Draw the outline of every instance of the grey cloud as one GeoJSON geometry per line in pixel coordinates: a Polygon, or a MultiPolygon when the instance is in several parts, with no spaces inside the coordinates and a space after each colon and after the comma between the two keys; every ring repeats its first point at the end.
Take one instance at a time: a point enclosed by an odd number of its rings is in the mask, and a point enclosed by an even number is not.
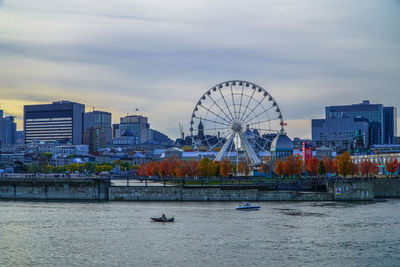
{"type": "MultiPolygon", "coordinates": [[[[30,82],[48,87],[55,86],[55,95],[71,92],[80,93],[83,102],[90,101],[90,95],[96,92],[116,98],[101,104],[121,113],[133,106],[138,106],[152,114],[152,110],[169,102],[177,100],[183,105],[182,111],[168,116],[169,121],[187,121],[191,111],[190,107],[206,89],[219,82],[232,79],[245,79],[259,84],[271,92],[281,107],[285,118],[289,120],[301,120],[322,116],[326,105],[353,103],[368,99],[388,105],[398,105],[400,79],[398,75],[400,71],[400,31],[396,30],[400,22],[398,1],[379,2],[371,1],[337,1],[329,2],[311,1],[290,2],[272,1],[252,1],[251,4],[237,1],[194,1],[159,3],[160,7],[134,1],[119,1],[114,5],[107,3],[96,5],[97,1],[73,1],[68,4],[50,1],[39,1],[34,5],[27,3],[5,2],[1,11],[26,23],[31,22],[33,27],[14,28],[20,35],[10,34],[13,24],[0,26],[0,60],[18,58],[21,62],[30,61],[25,66],[10,66],[7,71],[0,68],[0,87],[21,87],[30,82]],[[35,34],[30,30],[42,30],[47,34],[35,34]],[[36,68],[45,67],[47,72],[38,73],[36,68]],[[120,104],[116,99],[120,95],[120,104]]],[[[165,124],[163,129],[173,136],[177,135],[177,130],[165,124]]],[[[151,118],[154,122],[162,122],[166,118],[151,118]]],[[[43,100],[43,96],[36,97],[43,100]]]]}

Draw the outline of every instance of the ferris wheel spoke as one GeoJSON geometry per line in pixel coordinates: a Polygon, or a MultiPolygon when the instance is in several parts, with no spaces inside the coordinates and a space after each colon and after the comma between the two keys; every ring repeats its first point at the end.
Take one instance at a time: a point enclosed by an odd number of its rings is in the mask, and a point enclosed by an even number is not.
{"type": "Polygon", "coordinates": [[[249,105],[253,99],[253,97],[256,91],[256,89],[254,89],[250,98],[249,99],[249,100],[246,106],[242,116],[241,115],[240,121],[242,121],[243,117],[244,117],[249,106],[249,105]]]}
{"type": "Polygon", "coordinates": [[[259,144],[257,143],[259,142],[255,142],[256,145],[260,148],[262,149],[260,150],[265,150],[265,147],[263,147],[259,144]]]}
{"type": "MultiPolygon", "coordinates": [[[[208,139],[208,140],[213,138],[217,138],[219,137],[211,134],[204,134],[204,136],[209,136],[208,138],[202,139],[204,140],[208,139]]],[[[226,132],[227,133],[231,131],[233,130],[226,128],[219,128],[221,129],[225,129],[224,131],[220,132],[220,136],[222,134],[223,136],[226,132]]],[[[206,130],[211,130],[209,129],[203,129],[206,130]]],[[[200,131],[197,131],[197,135],[198,133],[200,131]]],[[[213,130],[215,129],[210,129],[213,130]]]]}
{"type": "Polygon", "coordinates": [[[259,123],[269,122],[272,121],[280,119],[279,117],[271,119],[255,122],[251,123],[245,125],[250,125],[248,126],[253,125],[259,123]]]}
{"type": "Polygon", "coordinates": [[[219,91],[222,97],[224,104],[225,102],[226,107],[228,110],[231,116],[233,122],[235,120],[234,116],[233,116],[231,111],[229,107],[223,94],[222,93],[220,88],[218,88],[219,91]]]}
{"type": "Polygon", "coordinates": [[[219,130],[231,130],[231,128],[227,127],[222,127],[218,128],[205,128],[202,130],[206,131],[219,130]]]}
{"type": "Polygon", "coordinates": [[[249,156],[250,160],[256,165],[260,163],[260,161],[254,150],[251,146],[247,139],[243,134],[244,133],[239,132],[240,139],[241,141],[241,145],[249,156]]]}
{"type": "Polygon", "coordinates": [[[251,114],[252,114],[257,107],[263,102],[266,97],[266,95],[264,95],[264,97],[259,101],[257,103],[246,116],[247,117],[244,117],[242,121],[246,121],[247,119],[250,115],[251,114]]]}
{"type": "Polygon", "coordinates": [[[232,151],[234,143],[233,139],[236,137],[236,133],[234,131],[233,136],[233,138],[231,143],[230,146],[228,153],[227,159],[228,158],[229,160],[230,156],[230,155],[232,151]]]}
{"type": "Polygon", "coordinates": [[[215,161],[222,161],[223,158],[227,150],[233,141],[233,140],[235,136],[235,132],[232,132],[229,137],[224,144],[221,149],[218,153],[215,159],[215,161]]]}
{"type": "Polygon", "coordinates": [[[220,144],[222,144],[223,141],[227,141],[226,137],[230,135],[228,134],[232,134],[232,131],[226,131],[227,133],[223,138],[219,138],[221,139],[215,144],[208,149],[208,151],[211,151],[212,150],[220,144]]]}
{"type": "Polygon", "coordinates": [[[272,140],[266,138],[261,136],[258,137],[270,143],[272,143],[272,140]]]}
{"type": "Polygon", "coordinates": [[[217,103],[211,96],[212,95],[207,96],[212,100],[215,106],[217,106],[226,117],[226,119],[230,121],[231,124],[232,121],[229,115],[225,113],[225,112],[217,103]]]}
{"type": "Polygon", "coordinates": [[[244,89],[244,83],[242,86],[240,101],[239,109],[238,118],[239,119],[241,118],[241,114],[242,104],[244,89]]]}
{"type": "Polygon", "coordinates": [[[212,122],[218,124],[224,125],[229,127],[231,126],[225,123],[212,120],[204,118],[194,116],[193,118],[198,118],[196,119],[212,122]]]}
{"type": "Polygon", "coordinates": [[[276,129],[272,129],[258,128],[252,128],[250,129],[254,129],[259,131],[262,130],[263,131],[276,132],[277,130],[276,129]]]}
{"type": "Polygon", "coordinates": [[[201,107],[211,113],[223,120],[228,123],[231,123],[231,121],[229,121],[219,115],[208,108],[207,108],[202,105],[198,105],[201,107]]]}
{"type": "Polygon", "coordinates": [[[256,118],[257,118],[263,114],[267,112],[273,108],[275,107],[273,106],[269,108],[265,110],[264,110],[258,114],[254,116],[250,119],[249,119],[245,122],[243,122],[244,125],[256,118]]]}
{"type": "Polygon", "coordinates": [[[235,120],[239,119],[237,117],[237,116],[235,104],[234,95],[232,85],[231,83],[230,87],[231,91],[232,103],[233,103],[234,115],[235,120]]]}
{"type": "MultiPolygon", "coordinates": [[[[206,135],[205,138],[202,140],[199,141],[203,142],[205,142],[203,141],[207,142],[207,148],[212,147],[213,145],[212,143],[211,145],[209,141],[215,139],[215,138],[220,139],[222,139],[212,135],[208,135],[208,138],[206,135]]],[[[222,133],[228,133],[231,131],[229,130],[225,131],[222,133]]],[[[227,136],[227,135],[223,137],[222,140],[227,136]]],[[[219,140],[217,143],[218,143],[221,141],[219,140]]]]}

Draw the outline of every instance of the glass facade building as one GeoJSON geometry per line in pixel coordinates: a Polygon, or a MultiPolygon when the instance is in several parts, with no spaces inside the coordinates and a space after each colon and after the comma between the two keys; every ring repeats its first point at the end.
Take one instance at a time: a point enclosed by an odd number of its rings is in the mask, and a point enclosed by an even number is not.
{"type": "MultiPolygon", "coordinates": [[[[90,131],[94,129],[97,129],[100,133],[101,137],[100,138],[99,143],[104,144],[111,144],[112,142],[112,128],[111,124],[112,118],[112,114],[108,112],[101,111],[97,111],[93,110],[95,111],[85,113],[84,116],[84,131],[85,133],[90,131]]],[[[100,147],[105,147],[101,145],[100,147]]]]}
{"type": "Polygon", "coordinates": [[[40,141],[64,143],[70,142],[74,145],[82,144],[83,132],[83,120],[85,105],[67,101],[58,101],[51,104],[33,105],[28,105],[24,106],[24,121],[25,143],[31,143],[35,141],[40,141]]]}
{"type": "Polygon", "coordinates": [[[368,120],[369,124],[369,145],[378,144],[382,144],[386,143],[391,140],[393,140],[397,133],[397,122],[396,124],[397,115],[396,108],[392,107],[385,107],[381,104],[372,104],[367,100],[361,103],[357,104],[338,106],[329,106],[325,108],[326,119],[343,119],[348,118],[352,119],[357,118],[364,118],[368,120]]]}
{"type": "Polygon", "coordinates": [[[16,124],[14,121],[14,117],[12,116],[3,117],[3,112],[4,111],[0,110],[0,143],[3,144],[16,144],[16,124]]]}
{"type": "Polygon", "coordinates": [[[396,143],[395,138],[397,135],[397,108],[395,107],[384,107],[383,111],[384,115],[384,144],[392,144],[396,143]]]}

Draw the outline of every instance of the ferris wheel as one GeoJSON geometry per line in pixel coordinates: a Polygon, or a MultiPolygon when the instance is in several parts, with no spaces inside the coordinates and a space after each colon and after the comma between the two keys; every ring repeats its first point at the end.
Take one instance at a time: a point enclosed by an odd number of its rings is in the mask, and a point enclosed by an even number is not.
{"type": "Polygon", "coordinates": [[[280,108],[272,96],[263,88],[253,83],[239,80],[222,82],[214,86],[205,92],[200,98],[194,108],[190,122],[190,131],[193,148],[198,151],[213,152],[215,156],[215,161],[221,161],[223,158],[230,157],[234,154],[239,155],[244,155],[248,161],[254,165],[261,164],[260,157],[266,154],[265,152],[269,150],[272,140],[276,135],[284,132],[284,124],[280,108]]]}

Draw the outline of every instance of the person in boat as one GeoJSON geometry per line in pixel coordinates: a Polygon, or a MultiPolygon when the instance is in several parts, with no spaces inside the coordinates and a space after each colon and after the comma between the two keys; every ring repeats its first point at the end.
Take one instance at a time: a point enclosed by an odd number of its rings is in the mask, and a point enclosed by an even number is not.
{"type": "Polygon", "coordinates": [[[164,213],[163,213],[161,217],[162,219],[166,219],[166,217],[164,213]]]}

